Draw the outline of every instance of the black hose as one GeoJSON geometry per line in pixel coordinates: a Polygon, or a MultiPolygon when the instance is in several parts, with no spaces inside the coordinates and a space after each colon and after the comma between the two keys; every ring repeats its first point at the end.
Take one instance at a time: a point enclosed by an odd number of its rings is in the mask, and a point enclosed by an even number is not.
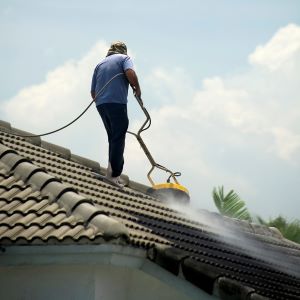
{"type": "MultiPolygon", "coordinates": [[[[57,129],[46,133],[35,135],[24,135],[11,132],[13,135],[26,138],[33,137],[40,137],[52,134],[62,130],[66,128],[74,123],[86,113],[86,112],[94,102],[94,99],[93,99],[90,104],[86,107],[82,113],[73,120],[67,124],[57,129]]],[[[98,94],[100,94],[115,78],[121,75],[124,75],[124,73],[118,73],[109,80],[96,94],[95,97],[96,98],[98,94]]]]}
{"type": "Polygon", "coordinates": [[[26,138],[33,137],[40,137],[52,134],[62,130],[76,122],[90,107],[93,104],[94,100],[91,101],[91,102],[80,115],[70,122],[62,127],[61,127],[57,129],[46,133],[35,135],[23,135],[15,133],[12,133],[13,135],[26,138]]]}

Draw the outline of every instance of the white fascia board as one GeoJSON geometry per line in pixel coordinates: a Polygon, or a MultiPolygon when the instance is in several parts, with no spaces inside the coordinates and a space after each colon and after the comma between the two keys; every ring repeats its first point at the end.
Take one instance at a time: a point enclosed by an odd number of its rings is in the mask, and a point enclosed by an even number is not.
{"type": "Polygon", "coordinates": [[[11,246],[3,248],[2,252],[0,252],[0,265],[31,265],[56,264],[69,264],[74,263],[78,264],[82,263],[87,264],[91,263],[94,264],[99,263],[140,269],[146,257],[146,252],[140,249],[133,248],[133,247],[110,244],[104,244],[102,245],[48,245],[42,246],[38,245],[22,246],[11,246]]]}
{"type": "Polygon", "coordinates": [[[145,250],[134,248],[133,247],[110,244],[104,244],[102,245],[58,245],[36,246],[32,245],[28,246],[12,246],[6,247],[4,252],[0,253],[0,268],[6,266],[12,266],[56,265],[80,264],[89,265],[111,265],[117,267],[125,267],[139,270],[158,279],[168,285],[174,287],[178,290],[192,299],[216,299],[214,295],[209,295],[186,280],[169,272],[147,259],[147,254],[145,250]]]}

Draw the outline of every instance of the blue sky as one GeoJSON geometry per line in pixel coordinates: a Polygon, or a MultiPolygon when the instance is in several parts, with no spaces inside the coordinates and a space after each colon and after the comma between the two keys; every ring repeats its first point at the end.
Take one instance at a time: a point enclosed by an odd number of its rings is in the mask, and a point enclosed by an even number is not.
{"type": "MultiPolygon", "coordinates": [[[[171,169],[182,171],[182,183],[190,189],[193,205],[200,208],[215,210],[210,194],[213,187],[224,184],[226,190],[233,189],[244,199],[253,213],[266,217],[282,214],[290,218],[299,218],[300,129],[299,125],[300,107],[298,84],[300,55],[300,1],[232,1],[115,1],[111,3],[104,1],[0,1],[1,86],[0,93],[1,108],[0,119],[11,122],[13,126],[37,133],[57,128],[75,117],[89,102],[89,86],[93,68],[104,55],[110,42],[116,40],[125,41],[133,58],[142,88],[144,101],[152,116],[153,126],[145,136],[145,140],[159,163],[164,164],[171,169]]],[[[96,112],[92,110],[89,114],[70,129],[45,139],[69,148],[75,153],[100,161],[101,165],[106,166],[106,137],[96,112]]],[[[146,174],[149,167],[141,150],[129,136],[127,142],[125,172],[134,180],[147,183],[146,174]]],[[[137,128],[143,118],[131,95],[129,101],[131,128],[137,128]]],[[[158,180],[165,180],[164,175],[158,174],[158,180]]]]}
{"type": "Polygon", "coordinates": [[[218,74],[230,74],[245,68],[247,55],[259,44],[266,42],[277,29],[289,23],[299,23],[299,1],[279,1],[275,0],[265,1],[224,1],[220,0],[204,1],[114,1],[113,6],[103,1],[89,1],[87,5],[84,1],[8,1],[2,0],[0,4],[1,10],[1,48],[5,56],[1,63],[5,76],[1,75],[4,89],[0,92],[5,97],[13,95],[16,90],[27,85],[40,82],[47,72],[71,58],[80,58],[94,44],[100,39],[110,42],[117,39],[125,40],[135,53],[139,54],[136,62],[140,67],[142,73],[158,64],[164,67],[172,67],[176,65],[186,68],[197,83],[196,78],[218,74]]]}

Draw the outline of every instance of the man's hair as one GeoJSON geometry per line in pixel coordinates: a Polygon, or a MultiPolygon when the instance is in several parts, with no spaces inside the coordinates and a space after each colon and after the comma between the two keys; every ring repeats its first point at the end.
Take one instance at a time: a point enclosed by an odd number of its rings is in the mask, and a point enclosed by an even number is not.
{"type": "Polygon", "coordinates": [[[115,41],[117,42],[113,42],[110,47],[108,51],[107,56],[114,54],[123,54],[127,55],[127,48],[126,44],[120,41],[115,41]]]}

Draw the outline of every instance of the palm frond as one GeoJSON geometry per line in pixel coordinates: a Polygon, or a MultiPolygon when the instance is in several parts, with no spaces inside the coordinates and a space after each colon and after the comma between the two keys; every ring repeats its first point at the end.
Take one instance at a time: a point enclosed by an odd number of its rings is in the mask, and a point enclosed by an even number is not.
{"type": "Polygon", "coordinates": [[[217,208],[220,212],[220,214],[223,208],[223,204],[222,200],[223,196],[223,187],[219,187],[218,190],[214,187],[212,193],[214,202],[217,208]]]}
{"type": "Polygon", "coordinates": [[[245,220],[251,221],[252,219],[244,201],[240,199],[240,198],[232,189],[225,197],[224,194],[224,186],[220,186],[222,187],[214,188],[212,193],[215,204],[217,208],[221,214],[230,217],[245,220]]]}

